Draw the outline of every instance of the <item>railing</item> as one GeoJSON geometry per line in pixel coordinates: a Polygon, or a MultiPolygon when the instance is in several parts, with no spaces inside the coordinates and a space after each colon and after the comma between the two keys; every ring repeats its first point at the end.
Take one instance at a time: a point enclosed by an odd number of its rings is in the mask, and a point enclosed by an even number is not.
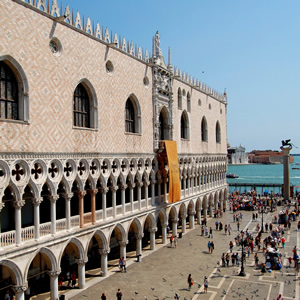
{"type": "Polygon", "coordinates": [[[92,213],[90,212],[86,213],[85,212],[83,216],[84,220],[84,224],[92,223],[92,213]]]}
{"type": "Polygon", "coordinates": [[[117,215],[121,215],[122,213],[122,205],[120,205],[116,207],[116,213],[117,215]]]}
{"type": "Polygon", "coordinates": [[[21,241],[25,241],[34,239],[34,226],[29,226],[31,227],[26,227],[21,229],[21,241]]]}
{"type": "Polygon", "coordinates": [[[1,233],[0,235],[0,239],[1,243],[0,246],[2,247],[6,247],[12,245],[14,245],[16,242],[16,232],[14,231],[8,231],[10,232],[1,233]]]}
{"type": "Polygon", "coordinates": [[[106,209],[106,213],[107,213],[106,217],[108,218],[113,217],[113,209],[114,208],[110,207],[106,209]]]}
{"type": "Polygon", "coordinates": [[[100,221],[103,220],[103,211],[102,210],[98,210],[97,212],[96,210],[96,221],[100,221]]]}
{"type": "Polygon", "coordinates": [[[126,203],[125,206],[125,213],[127,213],[131,211],[131,204],[130,203],[126,203]]]}
{"type": "Polygon", "coordinates": [[[51,233],[51,222],[47,222],[47,223],[40,224],[40,229],[39,227],[40,233],[41,238],[43,236],[50,235],[51,233]]]}
{"type": "Polygon", "coordinates": [[[133,204],[133,210],[138,210],[139,206],[139,205],[138,201],[134,201],[133,204]]]}
{"type": "Polygon", "coordinates": [[[61,220],[57,220],[56,223],[56,231],[59,232],[66,230],[66,219],[59,219],[61,220]]]}

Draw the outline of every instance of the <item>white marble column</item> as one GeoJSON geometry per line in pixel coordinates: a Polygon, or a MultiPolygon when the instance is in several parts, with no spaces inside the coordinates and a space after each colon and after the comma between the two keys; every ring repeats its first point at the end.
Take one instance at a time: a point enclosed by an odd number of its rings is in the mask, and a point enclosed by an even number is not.
{"type": "Polygon", "coordinates": [[[107,276],[108,266],[108,253],[111,251],[107,249],[100,249],[99,252],[101,256],[101,271],[102,277],[106,277],[107,276]]]}
{"type": "Polygon", "coordinates": [[[51,233],[53,237],[56,233],[56,202],[59,197],[58,195],[52,195],[54,196],[50,196],[51,210],[50,208],[51,212],[51,233]]]}
{"type": "Polygon", "coordinates": [[[108,187],[105,187],[101,189],[102,197],[102,206],[103,216],[103,220],[106,220],[107,216],[106,203],[106,195],[109,190],[108,187]]]}
{"type": "Polygon", "coordinates": [[[187,215],[186,214],[182,214],[181,217],[182,229],[182,233],[186,233],[186,221],[187,215]]]}
{"type": "Polygon", "coordinates": [[[143,186],[143,182],[139,182],[138,184],[137,182],[137,191],[138,205],[138,209],[141,210],[141,187],[143,186]]]}
{"type": "Polygon", "coordinates": [[[136,239],[136,255],[141,255],[142,253],[142,239],[143,235],[139,234],[137,234],[135,235],[136,239]]]}
{"type": "Polygon", "coordinates": [[[152,206],[155,206],[155,180],[153,181],[151,181],[151,193],[152,197],[151,198],[151,202],[152,206]]]}
{"type": "Polygon", "coordinates": [[[151,228],[150,230],[149,228],[150,238],[150,248],[151,250],[155,250],[155,233],[157,232],[157,228],[151,228]]]}
{"type": "Polygon", "coordinates": [[[65,193],[61,196],[63,196],[65,200],[65,209],[66,225],[66,230],[69,231],[71,227],[71,211],[70,207],[71,203],[71,198],[73,197],[73,193],[65,193]]]}
{"type": "Polygon", "coordinates": [[[98,189],[92,189],[88,192],[90,192],[91,204],[91,211],[92,223],[93,225],[96,224],[96,194],[98,193],[98,189]]]}
{"type": "Polygon", "coordinates": [[[25,201],[24,200],[20,200],[18,201],[14,201],[13,203],[15,210],[15,221],[16,239],[16,246],[20,246],[21,244],[21,237],[22,225],[21,208],[25,205],[25,201]]]}
{"type": "Polygon", "coordinates": [[[127,186],[126,184],[125,184],[121,186],[121,195],[122,211],[122,215],[125,215],[125,193],[127,186]]]}
{"type": "Polygon", "coordinates": [[[78,285],[79,289],[83,289],[85,286],[85,265],[88,260],[87,258],[83,259],[77,259],[75,260],[78,266],[78,285]]]}
{"type": "Polygon", "coordinates": [[[164,224],[162,224],[162,244],[166,244],[167,242],[167,228],[168,224],[166,223],[164,224]]]}
{"type": "Polygon", "coordinates": [[[186,195],[186,175],[183,175],[183,184],[184,198],[186,195]]]}
{"type": "Polygon", "coordinates": [[[163,179],[164,189],[163,202],[167,203],[168,202],[167,195],[167,185],[168,179],[166,178],[163,179]]]}
{"type": "Polygon", "coordinates": [[[26,292],[27,287],[25,285],[23,286],[12,286],[12,289],[15,295],[15,299],[18,300],[23,300],[25,299],[24,294],[25,290],[26,292]]]}
{"type": "Polygon", "coordinates": [[[209,216],[212,217],[213,215],[213,211],[212,202],[210,202],[209,207],[209,216]]]}
{"type": "Polygon", "coordinates": [[[207,208],[205,205],[203,208],[203,220],[204,218],[207,222],[207,208]]]}
{"type": "Polygon", "coordinates": [[[150,181],[145,181],[143,182],[145,193],[146,207],[147,209],[149,205],[148,204],[148,187],[150,183],[150,181]]]}
{"type": "Polygon", "coordinates": [[[126,260],[126,248],[127,242],[125,241],[118,241],[118,242],[120,249],[120,258],[124,257],[126,260]]]}
{"type": "Polygon", "coordinates": [[[190,211],[189,214],[189,227],[190,229],[194,229],[194,225],[195,215],[196,212],[194,211],[190,211]]]}
{"type": "Polygon", "coordinates": [[[176,219],[172,219],[172,233],[173,237],[177,236],[177,226],[178,220],[176,219]]]}
{"type": "Polygon", "coordinates": [[[58,291],[58,275],[59,275],[61,271],[48,271],[48,272],[50,279],[50,300],[57,300],[59,296],[58,291]]]}
{"type": "Polygon", "coordinates": [[[161,187],[162,179],[159,179],[157,183],[158,183],[158,194],[159,202],[160,204],[162,200],[161,197],[161,187]]]}
{"type": "Polygon", "coordinates": [[[201,217],[201,207],[199,207],[196,212],[197,214],[197,222],[200,226],[202,224],[201,217]]]}
{"type": "Polygon", "coordinates": [[[43,200],[43,198],[33,198],[32,201],[32,203],[34,207],[34,237],[36,241],[39,240],[40,236],[40,205],[43,200]]]}
{"type": "Polygon", "coordinates": [[[80,228],[83,228],[84,226],[84,196],[86,195],[86,191],[84,190],[80,191],[77,192],[77,193],[79,205],[78,208],[79,206],[79,214],[80,224],[80,228]]]}
{"type": "Polygon", "coordinates": [[[134,190],[133,190],[135,186],[135,183],[131,183],[129,184],[130,192],[130,211],[133,212],[134,208],[134,202],[133,204],[134,196],[134,190]]]}
{"type": "Polygon", "coordinates": [[[118,190],[118,186],[111,186],[110,189],[111,187],[112,197],[112,208],[113,218],[116,218],[116,214],[117,216],[116,211],[116,191],[118,190]]]}

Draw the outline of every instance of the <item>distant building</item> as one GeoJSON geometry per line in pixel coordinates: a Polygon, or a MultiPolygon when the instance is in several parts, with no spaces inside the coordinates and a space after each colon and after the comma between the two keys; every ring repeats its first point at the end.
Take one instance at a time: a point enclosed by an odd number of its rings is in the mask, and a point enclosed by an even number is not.
{"type": "Polygon", "coordinates": [[[228,164],[248,164],[248,153],[245,152],[245,148],[240,145],[239,147],[228,147],[227,152],[228,164]]]}
{"type": "MultiPolygon", "coordinates": [[[[267,150],[254,150],[249,153],[249,163],[266,164],[272,164],[279,163],[283,163],[283,153],[279,151],[267,150]]],[[[295,161],[294,160],[293,156],[290,156],[290,163],[292,163],[295,161]]]]}

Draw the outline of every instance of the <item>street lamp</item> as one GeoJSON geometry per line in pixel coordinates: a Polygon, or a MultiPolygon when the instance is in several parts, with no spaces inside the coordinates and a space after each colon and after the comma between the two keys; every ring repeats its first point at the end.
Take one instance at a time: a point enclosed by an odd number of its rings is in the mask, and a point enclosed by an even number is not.
{"type": "Polygon", "coordinates": [[[262,217],[261,228],[261,232],[264,233],[263,217],[263,215],[265,212],[265,206],[264,202],[262,202],[261,211],[262,217]]]}
{"type": "Polygon", "coordinates": [[[244,242],[245,244],[244,237],[244,233],[242,230],[241,233],[242,241],[241,239],[242,250],[241,259],[242,257],[241,262],[241,269],[239,275],[240,276],[246,276],[244,268],[244,242]]]}

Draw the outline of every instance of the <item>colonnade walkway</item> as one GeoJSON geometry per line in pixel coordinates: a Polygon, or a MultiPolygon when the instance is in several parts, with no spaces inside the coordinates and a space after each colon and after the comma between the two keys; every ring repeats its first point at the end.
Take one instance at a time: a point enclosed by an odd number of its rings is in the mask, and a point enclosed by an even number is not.
{"type": "MultiPolygon", "coordinates": [[[[213,228],[213,239],[201,235],[201,225],[196,225],[194,230],[189,230],[178,241],[177,247],[170,247],[170,243],[166,245],[157,244],[155,251],[144,251],[140,262],[128,252],[127,273],[121,273],[116,265],[109,268],[108,276],[104,278],[98,276],[87,278],[85,290],[74,289],[68,290],[61,290],[60,294],[65,295],[65,299],[79,300],[88,299],[101,299],[102,292],[106,294],[108,300],[116,298],[117,289],[120,288],[123,295],[123,300],[135,299],[174,299],[175,294],[179,295],[179,299],[276,299],[280,293],[284,299],[299,299],[299,286],[300,280],[296,277],[294,268],[290,267],[287,258],[292,255],[292,250],[295,245],[300,250],[300,238],[296,228],[297,222],[292,222],[291,230],[285,232],[286,246],[279,249],[282,254],[283,268],[279,271],[273,271],[262,275],[259,268],[255,267],[253,253],[247,259],[245,267],[246,277],[238,276],[240,270],[239,266],[231,266],[231,261],[228,267],[217,268],[217,264],[220,260],[222,253],[229,251],[229,242],[234,240],[238,233],[236,223],[233,222],[233,212],[227,211],[222,218],[217,219],[224,224],[230,224],[233,230],[230,236],[223,231],[215,231],[215,218],[208,219],[208,226],[213,228]],[[207,295],[203,291],[203,283],[204,275],[208,277],[209,286],[207,295]],[[207,244],[210,240],[214,240],[215,248],[213,254],[209,254],[207,244]],[[193,286],[189,291],[187,280],[188,274],[191,274],[195,282],[193,286]]],[[[242,211],[243,215],[240,229],[252,231],[255,238],[256,234],[256,225],[261,223],[261,213],[257,221],[252,221],[252,212],[242,211]]],[[[264,224],[272,222],[273,218],[283,207],[278,207],[276,212],[264,214],[263,218],[264,224]]],[[[265,261],[261,250],[258,254],[260,263],[265,261]]],[[[234,245],[233,252],[241,251],[241,247],[234,245]]],[[[263,238],[271,233],[264,232],[263,238]]]]}

